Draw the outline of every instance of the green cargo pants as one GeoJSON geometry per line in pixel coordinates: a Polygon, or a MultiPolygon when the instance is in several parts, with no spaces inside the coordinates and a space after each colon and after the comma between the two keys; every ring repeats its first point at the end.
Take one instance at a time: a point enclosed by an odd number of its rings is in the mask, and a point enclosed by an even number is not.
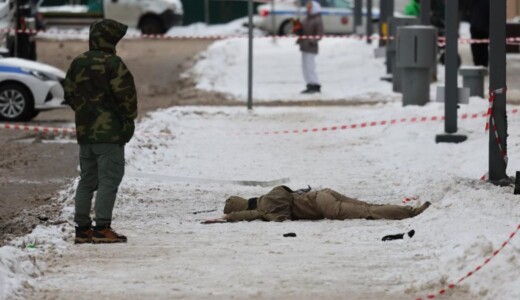
{"type": "Polygon", "coordinates": [[[78,226],[85,226],[91,223],[90,214],[94,192],[97,191],[95,206],[95,216],[94,220],[97,226],[110,224],[112,220],[112,214],[119,186],[124,175],[124,167],[125,163],[124,152],[124,145],[112,144],[82,144],[80,147],[80,159],[81,177],[77,189],[75,199],[75,213],[74,220],[78,226]]]}

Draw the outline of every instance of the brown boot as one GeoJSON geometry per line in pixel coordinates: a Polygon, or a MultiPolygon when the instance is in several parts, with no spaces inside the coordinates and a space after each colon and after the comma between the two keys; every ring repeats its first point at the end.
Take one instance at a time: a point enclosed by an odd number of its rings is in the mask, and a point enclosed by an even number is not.
{"type": "Polygon", "coordinates": [[[417,208],[414,208],[413,211],[414,216],[416,216],[420,214],[426,210],[431,204],[431,203],[427,201],[427,202],[424,203],[424,204],[417,208]]]}
{"type": "Polygon", "coordinates": [[[93,232],[91,224],[87,224],[89,225],[81,226],[76,226],[75,229],[75,244],[79,244],[90,243],[92,242],[93,232]]]}
{"type": "Polygon", "coordinates": [[[128,241],[127,240],[126,236],[116,233],[110,226],[110,224],[106,224],[108,225],[96,226],[95,225],[94,230],[92,240],[93,243],[125,243],[128,241]]]}

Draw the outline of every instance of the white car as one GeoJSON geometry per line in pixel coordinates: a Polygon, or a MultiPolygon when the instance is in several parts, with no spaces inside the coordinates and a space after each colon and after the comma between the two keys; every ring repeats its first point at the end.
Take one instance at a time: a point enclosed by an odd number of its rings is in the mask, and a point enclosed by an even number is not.
{"type": "Polygon", "coordinates": [[[9,121],[28,121],[37,116],[40,111],[64,107],[64,90],[62,84],[66,75],[63,71],[51,66],[44,64],[27,60],[15,58],[0,58],[0,120],[9,121]]]}
{"type": "Polygon", "coordinates": [[[75,26],[89,25],[96,20],[103,18],[116,20],[133,28],[139,28],[143,34],[165,34],[171,27],[181,25],[183,20],[184,10],[181,0],[100,0],[100,5],[96,7],[84,4],[78,4],[79,1],[71,0],[39,0],[38,5],[38,11],[44,15],[44,23],[48,26],[75,26]]]}
{"type": "Polygon", "coordinates": [[[181,26],[184,14],[182,2],[179,0],[149,0],[145,1],[139,0],[104,0],[104,18],[113,19],[132,27],[141,29],[143,34],[165,34],[172,26],[181,26]]]}
{"type": "MultiPolygon", "coordinates": [[[[308,0],[277,0],[275,3],[275,8],[273,13],[271,4],[260,5],[257,9],[259,16],[255,22],[255,26],[272,34],[276,34],[285,35],[292,34],[292,19],[301,19],[305,17],[306,11],[305,5],[308,0]],[[273,26],[273,17],[274,19],[274,29],[273,26]]],[[[349,34],[354,33],[354,15],[353,10],[354,4],[354,0],[318,0],[322,7],[321,12],[324,25],[324,30],[325,34],[349,34]]],[[[375,5],[372,11],[373,21],[375,24],[379,18],[379,9],[378,10],[375,5]]],[[[366,20],[366,11],[363,9],[363,24],[366,20]]]]}

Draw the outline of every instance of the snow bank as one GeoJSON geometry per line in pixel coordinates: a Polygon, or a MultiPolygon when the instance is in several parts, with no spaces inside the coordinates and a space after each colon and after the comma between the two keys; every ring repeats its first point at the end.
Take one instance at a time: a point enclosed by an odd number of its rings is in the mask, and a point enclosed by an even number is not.
{"type": "Polygon", "coordinates": [[[39,7],[38,10],[39,13],[87,13],[89,9],[88,5],[63,5],[59,6],[47,6],[39,7]]]}
{"type": "MultiPolygon", "coordinates": [[[[31,289],[37,277],[42,276],[47,268],[47,262],[41,258],[54,257],[60,255],[70,244],[70,238],[72,234],[71,226],[68,224],[46,226],[40,225],[35,228],[32,233],[24,237],[16,239],[4,247],[0,247],[0,299],[24,298],[24,293],[31,289]]],[[[71,207],[70,194],[72,190],[60,193],[58,202],[63,202],[67,201],[69,207],[64,210],[61,218],[70,219],[71,213],[71,207]]]]}
{"type": "MultiPolygon", "coordinates": [[[[171,37],[186,37],[190,38],[213,36],[217,37],[228,36],[247,35],[249,29],[243,25],[248,23],[248,18],[240,18],[225,24],[209,25],[202,23],[197,23],[185,26],[177,26],[173,27],[164,35],[166,38],[171,37]]],[[[75,28],[50,27],[44,32],[39,32],[37,36],[39,38],[55,40],[88,40],[89,36],[89,27],[75,28]]],[[[140,30],[133,28],[129,28],[126,35],[126,38],[139,38],[141,34],[140,30]]],[[[255,28],[254,33],[255,36],[262,36],[266,34],[255,28]]]]}
{"type": "Polygon", "coordinates": [[[51,227],[37,226],[30,235],[15,241],[10,245],[6,246],[0,248],[0,299],[7,299],[13,296],[20,296],[23,289],[30,288],[35,278],[42,275],[46,265],[40,261],[42,254],[58,253],[65,249],[69,244],[63,240],[67,237],[62,232],[66,230],[64,226],[49,226],[51,227]]]}
{"type": "MultiPolygon", "coordinates": [[[[277,39],[275,44],[269,39],[254,39],[254,99],[260,101],[282,100],[286,101],[303,100],[346,100],[370,102],[394,101],[400,98],[397,94],[392,93],[391,83],[381,82],[380,78],[385,75],[384,59],[375,59],[373,48],[364,42],[350,39],[325,39],[320,42],[320,53],[317,58],[317,70],[322,86],[322,94],[306,95],[299,94],[305,86],[301,70],[301,54],[294,38],[277,39]]],[[[194,67],[188,74],[197,80],[197,88],[209,91],[215,91],[228,94],[237,99],[242,100],[247,99],[247,39],[237,39],[224,40],[216,42],[206,51],[202,54],[200,59],[194,67]]]]}
{"type": "MultiPolygon", "coordinates": [[[[246,27],[248,23],[248,17],[237,19],[225,24],[206,25],[205,23],[196,23],[185,26],[172,27],[167,33],[166,36],[194,36],[192,37],[201,36],[223,36],[248,35],[248,28],[246,27]]],[[[257,29],[254,29],[254,34],[257,36],[265,35],[266,34],[257,29]]]]}

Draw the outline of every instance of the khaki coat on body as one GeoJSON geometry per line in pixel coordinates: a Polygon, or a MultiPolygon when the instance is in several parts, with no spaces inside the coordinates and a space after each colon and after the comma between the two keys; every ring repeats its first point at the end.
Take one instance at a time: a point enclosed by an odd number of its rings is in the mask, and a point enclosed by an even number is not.
{"type": "MultiPolygon", "coordinates": [[[[387,205],[380,205],[370,204],[356,199],[350,198],[330,189],[324,189],[301,194],[295,193],[285,186],[280,186],[275,188],[268,193],[258,198],[257,203],[257,208],[253,210],[247,210],[247,204],[243,207],[243,211],[230,212],[226,218],[229,221],[250,221],[258,219],[269,221],[302,220],[308,220],[331,219],[335,220],[358,219],[388,219],[399,220],[414,217],[416,214],[415,209],[409,206],[387,205]]],[[[226,207],[230,207],[234,203],[235,199],[242,199],[240,198],[232,197],[227,200],[226,207]]],[[[240,201],[248,201],[244,199],[240,201]]]]}

